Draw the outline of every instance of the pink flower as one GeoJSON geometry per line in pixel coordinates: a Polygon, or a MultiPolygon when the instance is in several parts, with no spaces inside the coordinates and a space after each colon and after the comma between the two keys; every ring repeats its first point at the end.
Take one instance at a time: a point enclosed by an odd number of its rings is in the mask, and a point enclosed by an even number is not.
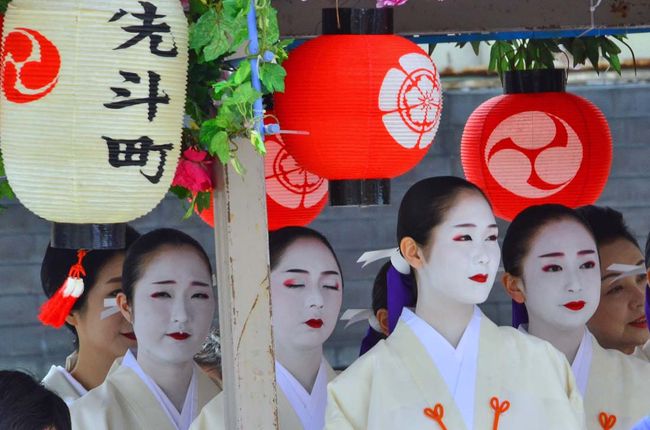
{"type": "Polygon", "coordinates": [[[209,191],[213,188],[212,169],[213,158],[208,156],[207,151],[199,151],[192,148],[189,148],[183,152],[181,157],[172,182],[172,186],[181,186],[193,192],[209,191]]]}
{"type": "Polygon", "coordinates": [[[377,4],[376,6],[377,8],[388,7],[392,7],[401,5],[407,2],[409,0],[377,0],[377,4]]]}
{"type": "Polygon", "coordinates": [[[186,13],[187,12],[191,9],[190,8],[189,0],[181,0],[181,5],[182,3],[183,9],[186,13]]]}

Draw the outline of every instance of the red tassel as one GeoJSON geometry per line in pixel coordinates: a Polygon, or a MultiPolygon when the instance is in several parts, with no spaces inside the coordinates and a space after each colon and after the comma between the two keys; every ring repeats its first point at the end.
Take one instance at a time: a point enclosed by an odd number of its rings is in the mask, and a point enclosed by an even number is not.
{"type": "Polygon", "coordinates": [[[83,293],[84,289],[84,285],[82,277],[86,275],[85,271],[82,265],[83,259],[88,252],[84,250],[79,250],[77,254],[78,260],[76,264],[71,267],[67,279],[51,298],[42,305],[38,318],[45,325],[49,325],[59,329],[62,326],[77,300],[83,293]]]}

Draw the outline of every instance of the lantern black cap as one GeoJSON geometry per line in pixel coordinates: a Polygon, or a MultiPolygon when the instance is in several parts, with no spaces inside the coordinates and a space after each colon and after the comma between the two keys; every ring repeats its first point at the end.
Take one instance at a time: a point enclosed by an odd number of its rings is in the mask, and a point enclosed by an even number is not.
{"type": "Polygon", "coordinates": [[[564,69],[536,69],[534,70],[508,71],[504,75],[503,85],[505,94],[535,93],[548,92],[565,92],[566,88],[566,83],[567,77],[564,69]]]}
{"type": "Polygon", "coordinates": [[[55,248],[76,249],[124,249],[126,244],[126,223],[110,224],[83,224],[53,223],[51,233],[51,246],[55,248]]]}
{"type": "Polygon", "coordinates": [[[324,8],[322,11],[322,34],[332,35],[335,34],[393,34],[393,8],[374,8],[370,9],[356,8],[324,8]]]}
{"type": "Polygon", "coordinates": [[[330,205],[335,206],[365,206],[386,205],[390,204],[390,179],[362,179],[360,180],[330,180],[329,185],[330,205]]]}

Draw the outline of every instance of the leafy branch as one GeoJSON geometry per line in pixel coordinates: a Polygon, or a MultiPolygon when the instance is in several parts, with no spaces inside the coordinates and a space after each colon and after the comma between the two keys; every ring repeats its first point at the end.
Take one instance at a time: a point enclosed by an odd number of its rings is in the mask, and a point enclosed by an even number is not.
{"type": "Polygon", "coordinates": [[[9,3],[12,1],[10,0],[0,0],[0,14],[5,14],[6,11],[9,3]]]}
{"type": "MultiPolygon", "coordinates": [[[[507,71],[546,69],[554,68],[555,57],[559,54],[565,55],[568,63],[570,54],[573,59],[572,68],[589,62],[599,75],[601,69],[599,62],[602,57],[614,71],[621,75],[621,66],[619,55],[622,51],[615,41],[624,45],[631,52],[636,74],[636,61],[633,50],[626,41],[627,37],[623,35],[615,35],[613,36],[598,36],[544,39],[529,39],[497,40],[492,43],[484,42],[487,46],[491,46],[488,70],[496,72],[500,75],[507,71]]],[[[476,56],[478,54],[480,42],[474,40],[471,44],[476,56]]],[[[469,42],[461,42],[456,44],[457,47],[463,47],[469,42]]]]}

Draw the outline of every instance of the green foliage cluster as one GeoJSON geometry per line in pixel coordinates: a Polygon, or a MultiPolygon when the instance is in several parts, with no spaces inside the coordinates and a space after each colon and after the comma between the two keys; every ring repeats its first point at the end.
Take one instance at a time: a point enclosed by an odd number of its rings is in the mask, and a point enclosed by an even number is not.
{"type": "MultiPolygon", "coordinates": [[[[622,52],[616,41],[629,48],[634,60],[634,54],[631,48],[627,43],[625,35],[616,35],[612,36],[597,36],[545,39],[530,39],[498,40],[491,43],[489,70],[502,74],[507,71],[543,69],[554,68],[554,61],[556,54],[564,54],[573,58],[572,67],[579,65],[585,65],[588,61],[598,74],[602,69],[599,63],[601,58],[606,61],[611,69],[621,75],[621,66],[619,55],[622,52]]],[[[474,51],[478,55],[480,44],[485,43],[490,46],[489,42],[474,41],[470,43],[474,51]]],[[[466,46],[467,42],[457,43],[458,47],[466,46]]]]}
{"type": "Polygon", "coordinates": [[[12,1],[10,0],[0,0],[0,14],[4,14],[5,13],[9,3],[12,1]]]}

